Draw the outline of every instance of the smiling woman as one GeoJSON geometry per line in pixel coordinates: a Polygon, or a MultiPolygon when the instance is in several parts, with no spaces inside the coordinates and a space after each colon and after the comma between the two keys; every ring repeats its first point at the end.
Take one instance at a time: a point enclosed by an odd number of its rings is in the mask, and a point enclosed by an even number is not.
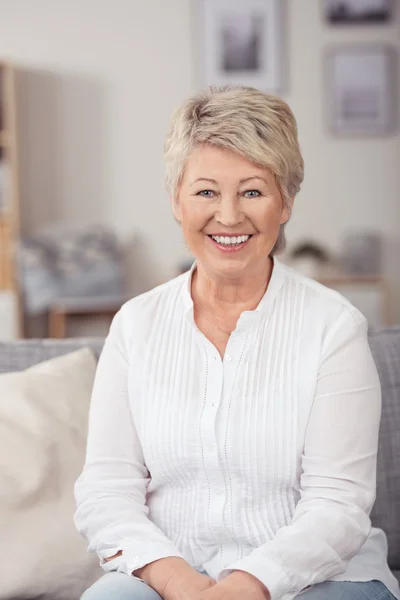
{"type": "Polygon", "coordinates": [[[400,600],[400,589],[386,562],[387,543],[384,531],[371,526],[369,515],[375,499],[376,460],[380,417],[380,390],[377,372],[368,345],[366,320],[345,298],[281,264],[274,254],[284,245],[284,231],[303,178],[303,164],[294,116],[284,101],[249,87],[212,88],[185,101],[174,117],[165,142],[166,180],[173,212],[197,261],[189,272],[126,303],[115,317],[101,355],[92,396],[86,466],[75,487],[77,501],[76,524],[108,573],[83,595],[83,600],[290,600],[298,596],[303,600],[355,600],[366,597],[370,600],[400,600]]]}
{"type": "Polygon", "coordinates": [[[197,268],[192,277],[192,291],[196,322],[199,328],[223,356],[227,343],[226,332],[233,331],[242,312],[255,309],[265,292],[272,270],[272,256],[285,247],[284,228],[291,214],[295,195],[299,191],[303,176],[304,166],[298,142],[296,121],[288,105],[280,99],[251,88],[230,86],[212,89],[189,100],[174,115],[165,143],[166,181],[175,218],[181,223],[185,240],[197,261],[197,268]]]}

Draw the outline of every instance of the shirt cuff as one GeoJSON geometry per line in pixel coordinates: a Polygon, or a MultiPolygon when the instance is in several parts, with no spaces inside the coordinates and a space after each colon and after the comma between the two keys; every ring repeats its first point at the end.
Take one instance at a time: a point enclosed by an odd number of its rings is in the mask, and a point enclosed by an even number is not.
{"type": "MultiPolygon", "coordinates": [[[[293,591],[292,586],[285,572],[273,561],[265,557],[256,557],[250,555],[223,569],[217,577],[218,581],[228,576],[235,571],[243,571],[252,575],[262,582],[268,590],[272,600],[283,600],[287,594],[293,591]]],[[[289,597],[293,597],[292,593],[289,597]]]]}
{"type": "Polygon", "coordinates": [[[110,561],[106,561],[102,558],[100,558],[100,565],[105,572],[116,571],[130,575],[135,571],[145,566],[150,563],[163,558],[173,557],[184,558],[176,549],[174,546],[168,547],[164,545],[158,547],[156,546],[148,552],[136,554],[137,550],[127,548],[122,550],[122,554],[110,561]]]}

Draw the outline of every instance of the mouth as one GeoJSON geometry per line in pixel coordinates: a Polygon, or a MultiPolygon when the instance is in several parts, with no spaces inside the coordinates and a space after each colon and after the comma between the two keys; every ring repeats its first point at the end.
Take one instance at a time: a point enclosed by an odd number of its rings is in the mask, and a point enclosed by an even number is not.
{"type": "Polygon", "coordinates": [[[233,252],[238,251],[244,248],[249,242],[252,236],[247,234],[232,236],[214,235],[210,234],[208,237],[214,245],[220,250],[224,252],[233,252]]]}

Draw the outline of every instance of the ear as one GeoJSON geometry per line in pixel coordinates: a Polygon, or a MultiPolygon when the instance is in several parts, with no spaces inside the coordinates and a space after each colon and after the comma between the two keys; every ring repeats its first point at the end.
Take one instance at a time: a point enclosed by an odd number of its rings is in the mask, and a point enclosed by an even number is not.
{"type": "Polygon", "coordinates": [[[281,219],[280,223],[281,225],[286,224],[289,220],[291,216],[292,211],[294,202],[296,197],[292,197],[289,202],[289,204],[284,204],[281,215],[281,219]]]}
{"type": "Polygon", "coordinates": [[[170,199],[171,206],[174,218],[179,222],[177,223],[181,223],[181,208],[178,196],[174,197],[171,196],[170,199]]]}

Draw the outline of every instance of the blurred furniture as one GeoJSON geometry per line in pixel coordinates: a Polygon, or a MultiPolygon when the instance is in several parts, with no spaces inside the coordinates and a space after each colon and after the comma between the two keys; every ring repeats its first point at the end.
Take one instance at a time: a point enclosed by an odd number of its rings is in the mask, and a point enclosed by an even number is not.
{"type": "Polygon", "coordinates": [[[5,323],[0,330],[0,339],[21,337],[23,326],[20,293],[16,271],[16,258],[15,253],[20,229],[17,154],[16,117],[14,71],[12,65],[0,61],[0,325],[5,323]]]}
{"type": "MultiPolygon", "coordinates": [[[[395,328],[370,330],[369,337],[370,344],[381,380],[383,397],[383,406],[380,430],[377,476],[377,498],[371,514],[372,525],[384,529],[388,539],[388,562],[395,576],[400,580],[400,475],[398,467],[400,456],[400,326],[395,328]]],[[[82,339],[52,340],[22,340],[6,343],[0,343],[0,373],[23,370],[42,361],[69,353],[85,346],[90,347],[98,358],[104,342],[102,338],[82,339]]],[[[81,577],[80,584],[84,590],[90,582],[85,580],[85,566],[81,564],[82,573],[75,573],[75,577],[81,577]]],[[[44,561],[48,561],[48,549],[43,549],[43,556],[35,556],[38,569],[44,561]]],[[[53,595],[40,595],[44,599],[55,600],[53,595]]],[[[35,540],[26,539],[26,543],[35,546],[35,540]]],[[[5,461],[5,466],[12,465],[11,457],[5,461]]],[[[54,568],[54,578],[59,577],[58,569],[54,568]]],[[[75,422],[76,418],[71,410],[70,419],[75,422]]],[[[63,460],[67,460],[69,453],[64,453],[63,460]]],[[[40,497],[40,487],[34,494],[40,497]]],[[[41,479],[41,486],[46,485],[46,481],[41,479]]],[[[57,521],[57,514],[53,514],[53,520],[57,521]]],[[[71,522],[74,508],[71,505],[71,522]]],[[[71,593],[70,600],[77,600],[71,593]]],[[[84,459],[84,450],[82,450],[82,463],[84,459]]],[[[17,563],[16,570],[21,567],[17,563]]],[[[49,581],[49,589],[53,586],[49,581]]],[[[21,596],[13,595],[24,600],[21,596]]],[[[18,576],[14,579],[18,583],[18,576]]]]}
{"type": "Polygon", "coordinates": [[[105,317],[111,321],[113,317],[121,307],[125,300],[122,296],[84,297],[72,297],[60,298],[55,301],[50,308],[48,315],[48,336],[51,338],[63,338],[67,337],[67,326],[69,317],[82,317],[86,318],[105,317]]]}
{"type": "Polygon", "coordinates": [[[390,289],[388,281],[383,278],[378,276],[360,275],[335,275],[329,276],[323,276],[318,278],[319,282],[338,291],[351,301],[366,317],[371,325],[380,326],[388,326],[392,325],[390,289]]]}
{"type": "Polygon", "coordinates": [[[69,317],[78,316],[92,320],[96,317],[112,318],[126,299],[124,292],[126,288],[122,249],[114,232],[105,226],[99,225],[67,227],[58,224],[54,224],[45,231],[37,232],[33,235],[21,237],[18,250],[19,260],[19,269],[25,317],[47,316],[49,335],[56,338],[66,337],[67,321],[69,317]]]}

